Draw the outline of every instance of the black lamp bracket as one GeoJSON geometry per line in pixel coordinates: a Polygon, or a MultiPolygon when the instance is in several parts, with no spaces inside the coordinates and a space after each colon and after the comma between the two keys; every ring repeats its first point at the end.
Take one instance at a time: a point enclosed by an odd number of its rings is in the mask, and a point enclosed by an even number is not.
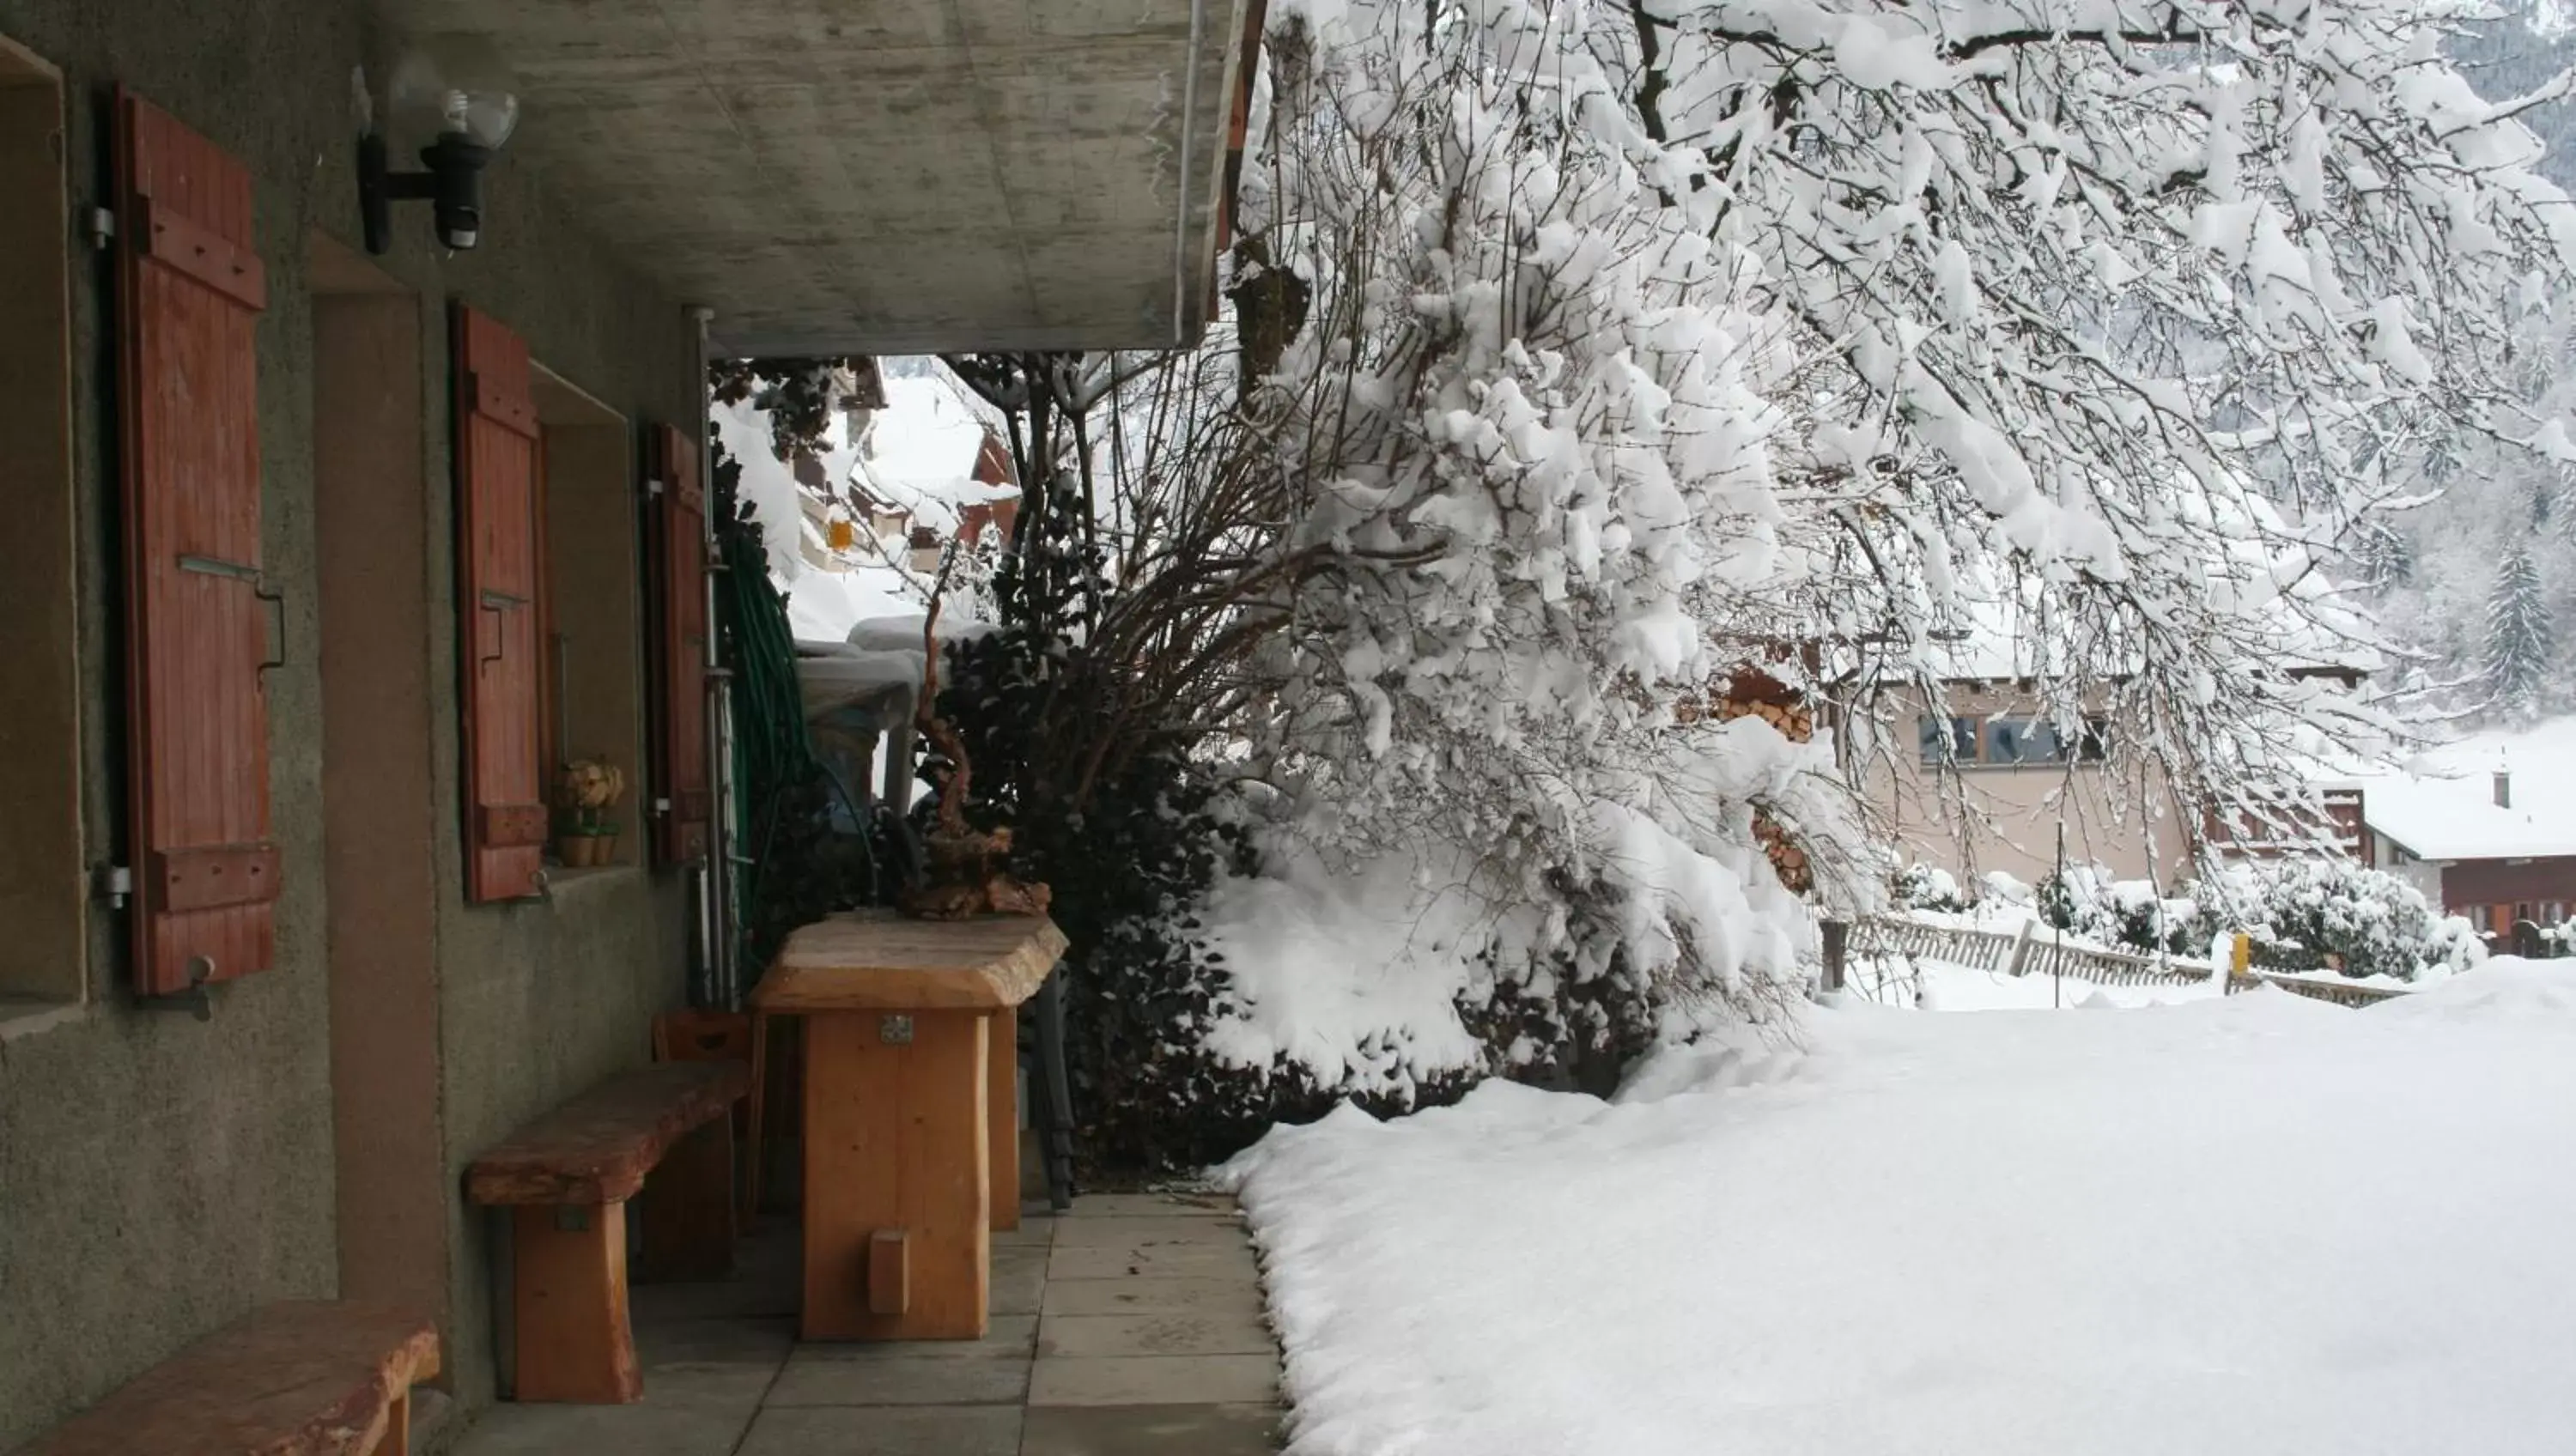
{"type": "Polygon", "coordinates": [[[403,200],[429,200],[433,205],[433,219],[441,242],[452,249],[470,249],[479,242],[482,174],[491,154],[489,149],[459,134],[445,133],[419,153],[426,170],[398,172],[391,170],[387,143],[382,132],[370,130],[359,138],[358,175],[364,242],[370,254],[382,254],[390,248],[392,203],[403,200]]]}

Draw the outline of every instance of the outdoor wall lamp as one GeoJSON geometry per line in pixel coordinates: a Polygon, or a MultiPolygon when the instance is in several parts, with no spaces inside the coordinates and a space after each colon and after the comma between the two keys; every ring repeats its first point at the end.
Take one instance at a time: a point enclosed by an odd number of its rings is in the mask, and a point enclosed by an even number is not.
{"type": "Polygon", "coordinates": [[[395,200],[430,200],[436,233],[444,247],[460,250],[475,248],[482,229],[482,173],[491,156],[512,135],[519,107],[510,70],[487,40],[475,36],[449,35],[427,38],[408,51],[395,70],[388,96],[389,125],[434,138],[419,153],[426,171],[392,172],[386,128],[369,127],[360,138],[358,168],[365,245],[370,253],[382,254],[390,247],[390,207],[395,200]]]}

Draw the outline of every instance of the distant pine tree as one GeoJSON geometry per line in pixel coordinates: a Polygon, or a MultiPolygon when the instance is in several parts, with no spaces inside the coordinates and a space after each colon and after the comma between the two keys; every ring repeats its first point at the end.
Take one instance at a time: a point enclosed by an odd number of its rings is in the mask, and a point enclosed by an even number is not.
{"type": "Polygon", "coordinates": [[[2364,579],[2374,591],[2384,592],[2408,585],[2414,574],[2414,547],[2406,535],[2384,523],[2375,521],[2364,524],[2356,556],[2364,579]]]}
{"type": "Polygon", "coordinates": [[[2551,626],[2540,574],[2528,550],[2518,543],[2505,555],[2490,599],[2484,656],[2486,679],[2497,701],[2514,709],[2530,706],[2551,674],[2551,626]]]}

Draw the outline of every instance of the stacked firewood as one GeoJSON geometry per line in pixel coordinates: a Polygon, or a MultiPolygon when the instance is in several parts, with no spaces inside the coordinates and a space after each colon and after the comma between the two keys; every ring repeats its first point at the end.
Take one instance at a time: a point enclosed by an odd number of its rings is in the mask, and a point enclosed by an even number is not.
{"type": "Polygon", "coordinates": [[[1748,716],[1757,717],[1768,723],[1793,742],[1807,742],[1813,737],[1813,714],[1805,707],[1792,704],[1729,697],[1718,699],[1714,716],[1721,722],[1748,716]]]}
{"type": "Polygon", "coordinates": [[[1673,705],[1676,719],[1686,724],[1707,717],[1723,723],[1748,716],[1763,719],[1793,742],[1811,741],[1814,728],[1814,715],[1799,693],[1758,668],[1742,667],[1712,679],[1705,694],[1687,693],[1673,705]]]}
{"type": "Polygon", "coordinates": [[[1794,893],[1805,894],[1814,887],[1813,873],[1806,852],[1791,840],[1786,830],[1764,808],[1756,807],[1753,824],[1756,841],[1762,846],[1783,886],[1794,893]]]}
{"type": "MultiPolygon", "coordinates": [[[[1710,684],[1708,712],[1720,723],[1746,717],[1758,717],[1793,742],[1811,742],[1815,726],[1813,712],[1799,693],[1760,669],[1741,667],[1710,684]]],[[[1765,809],[1757,805],[1753,825],[1757,842],[1762,846],[1783,886],[1795,893],[1807,893],[1814,885],[1813,873],[1806,851],[1794,842],[1787,830],[1765,809]]]]}

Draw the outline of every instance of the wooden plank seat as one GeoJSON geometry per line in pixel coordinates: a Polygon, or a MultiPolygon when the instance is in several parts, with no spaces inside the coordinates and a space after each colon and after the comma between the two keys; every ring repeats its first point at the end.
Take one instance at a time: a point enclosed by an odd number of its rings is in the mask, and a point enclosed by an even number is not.
{"type": "Polygon", "coordinates": [[[270,1305],[194,1343],[19,1452],[23,1456],[408,1456],[410,1389],[439,1371],[439,1342],[429,1318],[374,1303],[298,1301],[270,1305]]]}
{"type": "Polygon", "coordinates": [[[467,1193],[474,1203],[512,1208],[514,1398],[523,1401],[625,1403],[642,1396],[628,1312],[626,1202],[638,1196],[642,1236],[635,1277],[642,1279],[720,1278],[730,1270],[734,1230],[732,1105],[747,1095],[748,1066],[727,1061],[667,1063],[620,1075],[553,1110],[477,1160],[467,1175],[467,1193]]]}

